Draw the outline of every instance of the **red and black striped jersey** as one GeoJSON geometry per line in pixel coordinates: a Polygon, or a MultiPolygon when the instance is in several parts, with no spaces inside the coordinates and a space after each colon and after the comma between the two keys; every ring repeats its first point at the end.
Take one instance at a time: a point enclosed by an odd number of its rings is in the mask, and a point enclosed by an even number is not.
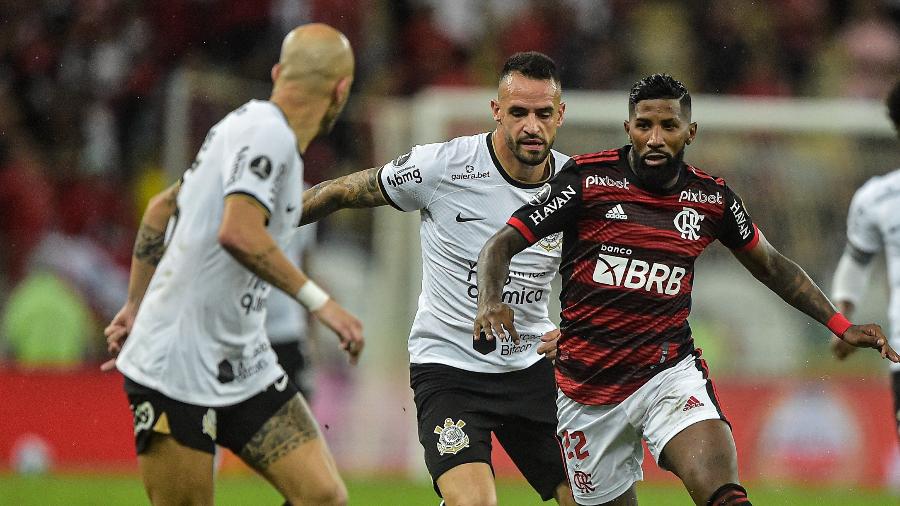
{"type": "Polygon", "coordinates": [[[691,308],[691,292],[696,258],[716,239],[731,249],[752,249],[760,235],[739,197],[719,178],[713,177],[690,165],[684,165],[675,187],[664,195],[642,189],[627,161],[628,147],[577,156],[526,204],[508,220],[531,244],[552,233],[564,232],[560,270],[562,281],[561,337],[558,342],[557,383],[566,395],[580,403],[596,405],[621,402],[658,373],[695,351],[687,319],[691,308]]]}

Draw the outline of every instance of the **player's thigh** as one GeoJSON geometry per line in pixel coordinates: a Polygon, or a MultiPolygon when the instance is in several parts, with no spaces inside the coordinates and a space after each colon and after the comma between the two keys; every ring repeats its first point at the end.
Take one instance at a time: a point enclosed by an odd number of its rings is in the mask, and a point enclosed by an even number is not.
{"type": "Polygon", "coordinates": [[[324,439],[320,436],[317,423],[302,396],[296,394],[273,414],[244,446],[239,454],[242,459],[257,470],[267,479],[294,505],[309,504],[326,505],[347,503],[347,491],[338,473],[337,467],[324,439]]]}
{"type": "Polygon", "coordinates": [[[617,498],[633,496],[634,483],[642,479],[643,450],[640,430],[631,423],[625,404],[598,406],[580,404],[560,392],[557,399],[558,417],[558,435],[566,468],[567,477],[575,499],[580,505],[617,504],[630,504],[617,498]]]}
{"type": "Polygon", "coordinates": [[[293,504],[343,504],[346,500],[346,489],[338,474],[334,460],[319,432],[318,425],[306,403],[293,384],[283,376],[263,392],[237,405],[220,410],[218,443],[231,450],[268,480],[293,504]]]}
{"type": "Polygon", "coordinates": [[[643,431],[650,452],[662,467],[670,470],[679,476],[692,496],[704,500],[723,484],[738,482],[736,449],[730,427],[725,419],[703,361],[690,357],[653,379],[656,384],[655,395],[651,400],[643,431]]]}
{"type": "MultiPolygon", "coordinates": [[[[418,436],[424,451],[425,463],[434,483],[436,492],[443,495],[444,489],[439,487],[440,479],[444,474],[460,466],[477,463],[483,464],[490,472],[466,474],[485,478],[473,483],[472,494],[483,495],[486,489],[494,490],[493,477],[490,466],[492,445],[491,433],[497,424],[496,417],[484,411],[486,407],[483,399],[469,393],[444,390],[422,395],[417,391],[415,398],[417,410],[418,436]]],[[[467,469],[482,469],[478,465],[467,469]]]]}
{"type": "Polygon", "coordinates": [[[171,436],[156,433],[152,437],[145,451],[138,455],[139,467],[146,490],[152,504],[157,506],[189,504],[194,505],[213,504],[213,454],[181,445],[171,436]]]}
{"type": "Polygon", "coordinates": [[[126,378],[125,388],[133,415],[135,445],[143,480],[149,496],[154,504],[211,503],[213,491],[212,478],[212,465],[215,448],[215,409],[179,402],[134,382],[126,378]]]}
{"type": "Polygon", "coordinates": [[[557,437],[557,425],[555,409],[555,398],[525,399],[518,411],[518,416],[505,419],[505,423],[496,429],[495,433],[499,442],[529,483],[545,501],[553,499],[561,483],[568,489],[565,466],[557,437]],[[550,403],[550,410],[540,409],[539,404],[550,403]]]}
{"type": "Polygon", "coordinates": [[[483,462],[468,462],[451,468],[439,476],[436,481],[436,486],[439,490],[446,506],[492,506],[497,504],[497,500],[493,472],[491,466],[483,462]]]}

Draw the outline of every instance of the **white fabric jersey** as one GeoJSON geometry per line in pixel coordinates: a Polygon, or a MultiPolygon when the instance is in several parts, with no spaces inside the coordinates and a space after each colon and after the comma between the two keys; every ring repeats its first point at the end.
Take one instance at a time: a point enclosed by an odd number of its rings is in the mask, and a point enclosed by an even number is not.
{"type": "MultiPolygon", "coordinates": [[[[561,250],[561,235],[548,237],[515,256],[510,264],[510,274],[501,299],[514,309],[516,329],[521,339],[519,346],[509,340],[496,342],[496,349],[479,351],[474,348],[472,334],[477,305],[476,263],[479,252],[488,239],[505,225],[509,216],[542,189],[545,183],[527,184],[515,181],[502,168],[493,151],[490,134],[461,137],[442,143],[415,146],[410,152],[385,165],[379,172],[379,185],[392,206],[404,211],[421,210],[421,241],[423,260],[422,290],[408,345],[411,364],[438,363],[474,372],[507,372],[526,368],[543,357],[535,352],[540,336],[555,327],[548,317],[550,283],[558,268],[561,250]]],[[[553,150],[550,155],[552,171],[563,166],[570,158],[553,150]]]]}
{"type": "MultiPolygon", "coordinates": [[[[295,342],[305,339],[307,333],[309,312],[294,299],[283,292],[276,289],[269,295],[265,325],[267,334],[271,343],[276,344],[295,342]]],[[[298,267],[302,267],[304,252],[308,250],[315,241],[316,233],[316,224],[310,224],[296,229],[284,250],[287,257],[298,267]]]]}
{"type": "MultiPolygon", "coordinates": [[[[865,183],[856,193],[852,199],[848,215],[847,238],[851,245],[864,252],[874,254],[885,251],[890,290],[890,299],[888,313],[890,325],[889,333],[891,346],[896,349],[900,344],[900,169],[883,176],[874,177],[865,183]]],[[[900,364],[891,364],[891,370],[900,370],[900,364]]]]}
{"type": "Polygon", "coordinates": [[[221,247],[217,239],[226,195],[245,194],[268,210],[267,230],[282,248],[300,220],[303,165],[296,148],[296,139],[282,112],[270,101],[251,101],[229,114],[210,130],[191,168],[186,171],[177,200],[178,209],[166,251],[154,274],[138,312],[134,326],[117,361],[118,370],[134,381],[179,401],[203,406],[216,407],[238,403],[262,391],[283,374],[264,330],[266,299],[270,291],[269,285],[250,272],[221,247]]]}

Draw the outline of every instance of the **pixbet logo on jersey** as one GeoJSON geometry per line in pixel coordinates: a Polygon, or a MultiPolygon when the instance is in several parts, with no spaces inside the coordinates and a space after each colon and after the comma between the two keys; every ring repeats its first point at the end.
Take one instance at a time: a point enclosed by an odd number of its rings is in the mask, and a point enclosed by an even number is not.
{"type": "Polygon", "coordinates": [[[600,250],[627,256],[599,254],[593,276],[593,280],[599,284],[634,289],[642,289],[668,295],[677,295],[681,289],[681,281],[686,273],[686,269],[677,266],[673,267],[659,263],[650,263],[642,260],[631,258],[632,252],[630,248],[611,246],[603,244],[600,250]]]}
{"type": "Polygon", "coordinates": [[[625,189],[629,189],[629,182],[627,178],[620,180],[613,179],[608,176],[591,175],[584,179],[585,190],[595,185],[625,189]]]}
{"type": "Polygon", "coordinates": [[[721,193],[717,192],[714,194],[708,194],[700,190],[684,190],[680,192],[679,198],[679,202],[687,201],[688,202],[698,203],[723,204],[721,193]]]}

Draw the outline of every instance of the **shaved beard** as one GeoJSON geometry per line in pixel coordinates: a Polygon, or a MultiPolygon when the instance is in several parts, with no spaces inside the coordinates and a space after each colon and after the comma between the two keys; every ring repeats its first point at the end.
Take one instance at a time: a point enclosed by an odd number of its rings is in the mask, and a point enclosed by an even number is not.
{"type": "Polygon", "coordinates": [[[676,182],[683,163],[685,150],[684,148],[673,157],[666,154],[666,164],[659,166],[648,166],[644,157],[637,158],[637,154],[632,149],[632,165],[634,173],[638,178],[641,186],[655,192],[663,192],[669,189],[676,182]]]}

